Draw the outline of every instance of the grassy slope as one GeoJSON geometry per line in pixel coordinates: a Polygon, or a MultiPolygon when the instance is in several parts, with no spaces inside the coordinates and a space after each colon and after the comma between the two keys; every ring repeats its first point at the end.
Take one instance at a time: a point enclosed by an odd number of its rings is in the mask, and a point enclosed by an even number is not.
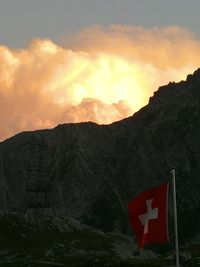
{"type": "MultiPolygon", "coordinates": [[[[49,220],[37,222],[33,222],[24,218],[16,216],[4,216],[0,218],[0,266],[30,267],[35,266],[85,266],[89,267],[96,266],[130,266],[141,267],[148,266],[154,267],[165,266],[167,262],[165,259],[146,260],[132,259],[123,259],[118,257],[113,250],[113,243],[123,241],[121,236],[119,235],[104,234],[98,231],[88,228],[76,229],[70,226],[66,230],[62,231],[49,220]]],[[[195,250],[198,255],[199,252],[199,248],[196,247],[195,250]]],[[[184,265],[187,266],[194,266],[192,265],[184,265]]]]}

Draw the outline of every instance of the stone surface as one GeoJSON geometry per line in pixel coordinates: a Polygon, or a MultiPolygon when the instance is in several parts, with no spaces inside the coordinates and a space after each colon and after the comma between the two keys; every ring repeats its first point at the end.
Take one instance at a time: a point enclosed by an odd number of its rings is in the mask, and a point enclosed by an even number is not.
{"type": "Polygon", "coordinates": [[[189,75],[186,81],[178,83],[171,83],[160,88],[149,100],[149,104],[131,117],[109,125],[98,125],[92,122],[60,125],[53,129],[21,133],[0,143],[0,213],[23,213],[29,216],[68,216],[73,217],[85,224],[108,232],[114,230],[130,233],[127,217],[127,204],[134,196],[147,189],[158,185],[163,182],[171,179],[170,168],[176,167],[178,216],[180,236],[181,242],[188,239],[200,230],[200,159],[199,155],[200,147],[200,70],[197,70],[193,75],[189,75]]]}

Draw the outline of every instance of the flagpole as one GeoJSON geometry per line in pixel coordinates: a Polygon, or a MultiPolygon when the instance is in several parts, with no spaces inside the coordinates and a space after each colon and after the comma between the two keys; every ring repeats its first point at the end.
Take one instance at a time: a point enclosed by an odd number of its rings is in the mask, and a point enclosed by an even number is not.
{"type": "Polygon", "coordinates": [[[179,255],[178,238],[178,233],[177,218],[177,214],[176,197],[176,190],[175,173],[175,168],[172,168],[171,171],[172,175],[172,179],[173,195],[173,202],[174,218],[174,226],[175,242],[175,247],[176,263],[176,267],[180,267],[179,262],[179,255]]]}

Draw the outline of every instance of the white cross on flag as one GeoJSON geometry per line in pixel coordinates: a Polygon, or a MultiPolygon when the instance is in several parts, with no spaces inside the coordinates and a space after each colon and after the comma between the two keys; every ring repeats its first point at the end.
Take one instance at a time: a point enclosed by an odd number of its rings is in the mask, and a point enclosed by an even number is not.
{"type": "Polygon", "coordinates": [[[167,223],[168,215],[167,217],[168,211],[168,184],[163,184],[158,187],[149,190],[142,193],[138,196],[133,199],[128,205],[129,217],[130,223],[136,235],[139,247],[144,247],[145,244],[159,243],[163,243],[168,242],[168,230],[167,223]]]}

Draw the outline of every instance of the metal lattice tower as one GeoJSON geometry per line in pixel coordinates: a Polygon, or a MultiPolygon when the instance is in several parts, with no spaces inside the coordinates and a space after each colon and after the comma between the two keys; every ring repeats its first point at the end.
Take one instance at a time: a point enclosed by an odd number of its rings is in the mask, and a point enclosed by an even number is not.
{"type": "Polygon", "coordinates": [[[51,183],[54,174],[52,170],[53,152],[51,148],[44,143],[44,141],[36,142],[31,143],[31,159],[28,168],[28,178],[26,186],[26,213],[30,212],[35,215],[39,215],[43,214],[46,209],[50,210],[51,208],[50,198],[52,190],[51,183]]]}

